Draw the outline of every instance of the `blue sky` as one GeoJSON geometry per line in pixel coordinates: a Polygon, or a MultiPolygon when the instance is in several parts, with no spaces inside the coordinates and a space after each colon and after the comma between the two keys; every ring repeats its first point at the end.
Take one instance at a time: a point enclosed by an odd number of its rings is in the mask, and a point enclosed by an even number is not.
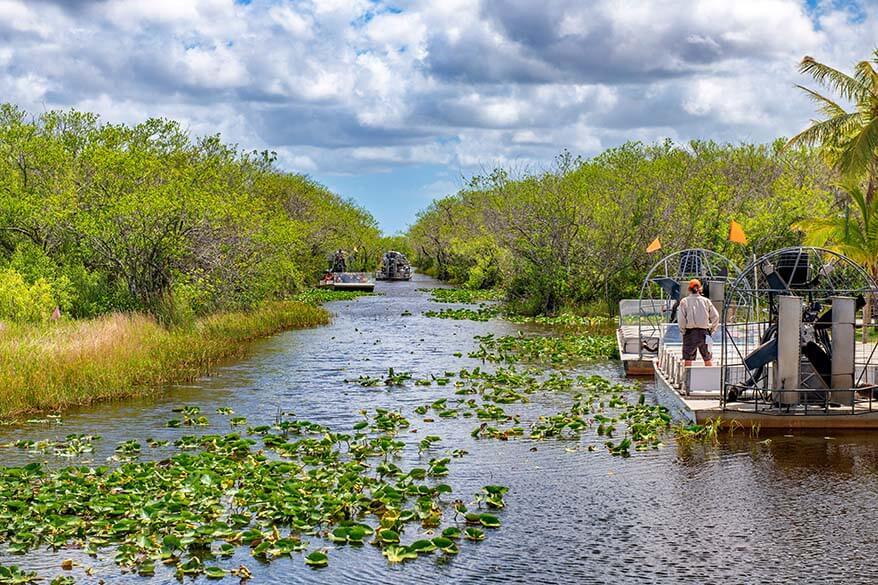
{"type": "Polygon", "coordinates": [[[802,130],[814,113],[808,100],[795,88],[797,63],[805,54],[846,69],[878,45],[877,3],[809,0],[626,0],[442,0],[297,0],[0,0],[0,96],[33,112],[72,107],[97,112],[107,121],[135,123],[153,115],[179,119],[194,135],[217,133],[246,149],[275,149],[283,169],[307,174],[371,210],[387,233],[402,231],[433,198],[456,192],[467,177],[502,165],[520,172],[545,168],[562,149],[588,157],[627,140],[674,140],[765,141],[802,130]]]}

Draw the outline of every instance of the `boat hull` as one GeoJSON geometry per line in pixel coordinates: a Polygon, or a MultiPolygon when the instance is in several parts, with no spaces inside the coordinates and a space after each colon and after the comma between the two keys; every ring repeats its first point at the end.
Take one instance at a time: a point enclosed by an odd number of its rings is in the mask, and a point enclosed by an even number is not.
{"type": "Polygon", "coordinates": [[[331,286],[333,290],[359,291],[364,292],[374,292],[375,283],[332,283],[331,286]]]}

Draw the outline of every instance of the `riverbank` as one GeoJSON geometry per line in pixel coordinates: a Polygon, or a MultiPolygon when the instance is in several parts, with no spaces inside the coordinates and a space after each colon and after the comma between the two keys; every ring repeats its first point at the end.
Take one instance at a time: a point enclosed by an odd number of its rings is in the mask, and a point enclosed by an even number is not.
{"type": "Polygon", "coordinates": [[[90,320],[37,325],[5,324],[0,334],[0,385],[3,389],[3,398],[0,402],[0,420],[37,412],[54,412],[71,407],[157,392],[165,384],[191,381],[209,372],[217,362],[245,355],[250,341],[286,330],[318,326],[330,322],[330,312],[314,304],[289,301],[267,303],[252,311],[218,314],[206,317],[185,328],[165,329],[148,316],[140,314],[113,314],[90,320]]]}

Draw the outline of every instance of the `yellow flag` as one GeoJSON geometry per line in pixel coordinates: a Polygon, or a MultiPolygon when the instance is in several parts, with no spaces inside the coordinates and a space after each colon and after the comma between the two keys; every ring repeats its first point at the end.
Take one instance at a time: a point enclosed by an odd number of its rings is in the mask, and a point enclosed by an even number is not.
{"type": "Polygon", "coordinates": [[[660,249],[661,249],[661,243],[659,238],[658,237],[650,243],[646,250],[647,253],[652,253],[660,249]]]}
{"type": "Polygon", "coordinates": [[[747,244],[747,239],[745,233],[741,225],[733,220],[730,223],[729,237],[728,239],[732,242],[740,244],[747,244]]]}

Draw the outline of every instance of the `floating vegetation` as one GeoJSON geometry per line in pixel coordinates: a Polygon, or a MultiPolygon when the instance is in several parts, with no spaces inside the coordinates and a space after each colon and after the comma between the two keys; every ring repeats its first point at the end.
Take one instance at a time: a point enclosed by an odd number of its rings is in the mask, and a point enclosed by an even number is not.
{"type": "Polygon", "coordinates": [[[614,318],[604,316],[583,316],[570,313],[561,313],[563,314],[552,316],[541,315],[537,316],[527,316],[511,314],[506,315],[506,319],[514,323],[525,324],[535,324],[569,329],[586,330],[595,333],[600,333],[611,334],[616,326],[614,318]]]}
{"type": "Polygon", "coordinates": [[[62,440],[42,440],[38,441],[30,440],[18,440],[12,443],[5,444],[0,446],[5,447],[13,447],[27,451],[33,454],[50,454],[60,457],[73,457],[94,452],[94,442],[98,441],[102,438],[96,435],[72,434],[67,436],[62,440]]]}
{"type": "MultiPolygon", "coordinates": [[[[20,467],[0,467],[0,535],[10,554],[21,554],[42,546],[57,549],[73,545],[96,557],[109,554],[123,570],[151,576],[159,564],[170,566],[178,578],[201,575],[217,580],[232,574],[246,581],[251,575],[248,569],[220,566],[240,547],[248,547],[252,556],[265,563],[308,550],[302,562],[317,569],[331,562],[323,541],[339,546],[360,545],[371,539],[390,563],[405,562],[436,551],[456,555],[459,549],[452,537],[476,541],[485,538],[482,528],[497,528],[501,521],[490,513],[465,516],[466,531],[452,525],[440,530],[451,487],[434,481],[449,474],[450,457],[432,457],[425,467],[401,468],[389,459],[406,445],[396,435],[410,424],[400,412],[379,409],[356,424],[352,433],[335,433],[323,425],[280,415],[273,425],[253,427],[261,436],[255,439],[234,433],[181,436],[174,444],[178,452],[160,461],[137,461],[142,446],[135,440],[123,441],[115,451],[122,463],[116,466],[47,468],[36,462],[20,467]],[[404,543],[409,526],[435,529],[441,536],[404,543]]],[[[500,508],[507,488],[487,485],[475,501],[491,508],[500,508]]],[[[38,577],[14,567],[0,567],[0,583],[29,583],[38,577]]],[[[442,439],[430,434],[420,441],[420,450],[428,450],[442,439]]],[[[96,438],[70,435],[67,444],[85,443],[96,438]]],[[[186,417],[201,417],[197,410],[187,407],[177,410],[186,417]]],[[[462,504],[451,510],[457,517],[462,504]]]]}
{"type": "Polygon", "coordinates": [[[598,335],[530,336],[510,336],[496,337],[493,333],[474,338],[479,342],[479,348],[468,356],[490,362],[516,363],[520,361],[545,363],[555,365],[564,365],[586,360],[611,359],[618,357],[615,341],[612,336],[598,335]]]}
{"type": "Polygon", "coordinates": [[[292,300],[315,305],[321,305],[328,302],[353,300],[359,297],[366,296],[374,296],[376,293],[363,291],[336,290],[325,288],[313,288],[298,294],[294,296],[292,300]]]}
{"type": "Polygon", "coordinates": [[[473,304],[486,301],[498,301],[503,299],[503,291],[492,289],[478,290],[451,288],[434,288],[432,289],[417,289],[420,291],[429,292],[431,295],[431,300],[435,302],[448,303],[452,303],[473,304]]]}
{"type": "MultiPolygon", "coordinates": [[[[685,443],[701,442],[702,443],[717,443],[719,439],[719,432],[722,426],[722,419],[718,418],[714,418],[709,420],[703,424],[679,424],[674,426],[673,430],[678,442],[685,443]]],[[[736,425],[732,425],[729,429],[733,432],[736,425]]]]}
{"type": "Polygon", "coordinates": [[[352,380],[344,379],[345,383],[356,383],[363,387],[372,387],[379,386],[383,381],[379,378],[366,375],[361,375],[356,379],[352,380]]]}
{"type": "Polygon", "coordinates": [[[199,407],[195,406],[186,406],[173,409],[173,412],[180,413],[183,419],[179,420],[180,426],[175,423],[166,425],[172,427],[181,426],[209,426],[209,421],[206,416],[201,415],[201,411],[199,407]]]}
{"type": "MultiPolygon", "coordinates": [[[[355,379],[345,379],[344,383],[354,383],[364,387],[374,387],[383,385],[388,386],[405,386],[407,382],[413,380],[413,374],[410,372],[398,372],[391,366],[384,378],[379,378],[366,375],[362,375],[355,379]]],[[[425,385],[418,379],[415,383],[419,385],[425,385]]]]}
{"type": "MultiPolygon", "coordinates": [[[[7,584],[20,584],[35,583],[40,580],[37,574],[33,572],[24,571],[15,565],[9,566],[0,565],[0,583],[7,584]]],[[[57,580],[53,580],[53,584],[57,582],[57,580]]]]}
{"type": "MultiPolygon", "coordinates": [[[[470,433],[475,438],[506,440],[526,435],[518,416],[509,415],[504,409],[489,401],[497,400],[507,403],[528,401],[528,395],[538,391],[554,391],[573,392],[572,403],[569,409],[552,414],[542,415],[530,425],[529,438],[533,440],[550,439],[579,440],[585,432],[593,430],[595,435],[606,439],[604,445],[610,454],[628,457],[632,448],[638,451],[661,447],[663,437],[671,427],[671,417],[665,407],[646,403],[645,396],[637,386],[615,384],[600,376],[564,377],[556,372],[540,380],[531,373],[518,372],[513,368],[501,369],[493,373],[485,373],[478,369],[471,372],[462,371],[460,377],[469,382],[458,389],[459,393],[479,393],[484,400],[480,403],[474,400],[460,402],[458,407],[471,408],[482,423],[470,433]],[[633,391],[638,393],[637,400],[628,400],[633,391]]],[[[486,486],[484,493],[478,496],[479,500],[498,508],[503,506],[502,487],[486,486]]],[[[415,411],[423,415],[430,408],[446,406],[437,402],[419,407],[415,411]]]]}
{"type": "Polygon", "coordinates": [[[467,308],[452,309],[448,308],[437,311],[428,311],[424,313],[425,316],[435,318],[459,320],[467,320],[484,322],[496,317],[500,314],[499,308],[492,306],[481,306],[475,310],[467,308]]]}

